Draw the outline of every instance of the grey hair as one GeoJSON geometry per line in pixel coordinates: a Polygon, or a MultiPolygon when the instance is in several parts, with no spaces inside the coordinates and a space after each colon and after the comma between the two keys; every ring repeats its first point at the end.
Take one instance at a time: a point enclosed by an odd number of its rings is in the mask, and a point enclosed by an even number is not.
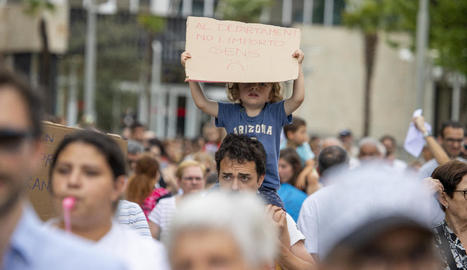
{"type": "Polygon", "coordinates": [[[174,252],[174,244],[179,234],[188,231],[221,230],[231,235],[241,251],[246,262],[254,267],[273,262],[277,253],[277,249],[276,242],[278,238],[278,232],[271,219],[266,214],[265,206],[256,194],[245,192],[231,193],[220,191],[215,191],[208,194],[194,194],[186,198],[180,203],[169,227],[167,236],[162,239],[166,245],[170,258],[174,252]]]}
{"type": "Polygon", "coordinates": [[[383,157],[386,156],[386,149],[383,144],[379,141],[373,138],[369,137],[363,137],[359,142],[359,152],[363,145],[367,145],[368,144],[373,145],[376,147],[383,157]]]}
{"type": "Polygon", "coordinates": [[[338,146],[343,148],[344,147],[343,144],[338,138],[334,137],[327,137],[323,140],[322,141],[321,145],[330,144],[329,146],[338,146]]]}

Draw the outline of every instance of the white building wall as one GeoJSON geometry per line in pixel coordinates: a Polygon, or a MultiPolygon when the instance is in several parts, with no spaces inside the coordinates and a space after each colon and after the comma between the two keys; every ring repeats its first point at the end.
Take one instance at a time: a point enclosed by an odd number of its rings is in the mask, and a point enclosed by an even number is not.
{"type": "MultiPolygon", "coordinates": [[[[362,136],[363,128],[364,59],[363,40],[360,32],[339,27],[301,26],[302,32],[302,42],[301,47],[305,54],[304,70],[305,76],[306,96],[305,101],[296,114],[306,119],[309,132],[323,136],[335,136],[339,130],[346,128],[351,129],[357,138],[362,136]]],[[[384,36],[380,35],[375,64],[372,84],[373,86],[372,115],[370,135],[377,138],[386,133],[395,136],[400,145],[404,140],[415,104],[415,65],[413,61],[402,59],[399,55],[399,50],[389,46],[384,36]]],[[[430,120],[433,108],[426,104],[425,112],[430,120]]],[[[427,101],[432,99],[431,87],[427,87],[427,101]]]]}

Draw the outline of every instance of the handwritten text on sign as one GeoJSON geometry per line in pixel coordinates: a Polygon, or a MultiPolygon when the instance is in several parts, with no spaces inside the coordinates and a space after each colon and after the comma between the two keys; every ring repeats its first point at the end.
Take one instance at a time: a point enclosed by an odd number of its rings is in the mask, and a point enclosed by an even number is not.
{"type": "Polygon", "coordinates": [[[196,81],[229,82],[278,82],[296,79],[298,75],[298,67],[297,60],[292,57],[293,52],[299,48],[300,40],[300,30],[295,28],[288,28],[259,24],[249,24],[232,21],[221,21],[209,18],[188,17],[187,23],[186,46],[186,51],[190,53],[192,57],[186,64],[186,72],[189,79],[196,81]]]}

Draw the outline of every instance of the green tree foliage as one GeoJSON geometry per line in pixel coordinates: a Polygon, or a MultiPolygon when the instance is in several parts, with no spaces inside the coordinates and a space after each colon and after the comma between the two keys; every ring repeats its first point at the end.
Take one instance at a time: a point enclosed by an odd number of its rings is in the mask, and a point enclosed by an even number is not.
{"type": "Polygon", "coordinates": [[[228,20],[233,20],[251,23],[258,22],[262,12],[263,8],[267,6],[272,4],[272,0],[220,0],[218,7],[218,11],[223,19],[228,20]]]}
{"type": "Polygon", "coordinates": [[[165,18],[149,14],[140,14],[137,19],[139,24],[147,31],[154,34],[161,32],[165,27],[165,22],[166,24],[165,18]]]}
{"type": "MultiPolygon", "coordinates": [[[[366,69],[364,113],[364,136],[369,134],[371,95],[371,82],[377,44],[378,40],[377,35],[378,31],[393,32],[405,32],[412,36],[411,48],[414,49],[419,0],[352,0],[347,0],[347,9],[343,16],[344,23],[351,28],[358,29],[363,33],[365,45],[365,65],[366,69]]],[[[434,62],[449,71],[457,71],[467,75],[467,0],[431,0],[429,8],[429,46],[434,56],[434,62]]],[[[389,39],[393,45],[399,45],[389,39]]]]}
{"type": "Polygon", "coordinates": [[[348,1],[348,7],[346,12],[344,12],[343,17],[344,24],[352,28],[360,29],[364,34],[374,34],[378,32],[383,26],[384,10],[383,0],[364,0],[358,3],[355,1],[348,1]]]}
{"type": "MultiPolygon", "coordinates": [[[[137,94],[133,92],[122,92],[119,88],[119,83],[124,81],[137,82],[140,78],[143,66],[144,54],[141,44],[144,40],[144,31],[137,21],[136,15],[127,16],[123,15],[98,15],[97,24],[97,50],[96,83],[96,102],[97,124],[98,128],[107,131],[119,132],[116,130],[111,129],[119,119],[114,119],[112,113],[114,97],[116,94],[120,102],[120,106],[121,114],[128,107],[134,108],[137,103],[137,94]]],[[[67,54],[61,59],[61,71],[67,73],[67,66],[74,64],[79,65],[78,76],[80,79],[78,89],[80,90],[79,99],[83,101],[84,63],[86,37],[86,12],[73,11],[75,19],[70,25],[70,31],[69,48],[67,54]],[[72,59],[76,59],[76,63],[72,63],[72,59]]]]}
{"type": "Polygon", "coordinates": [[[431,3],[430,8],[430,15],[431,19],[430,28],[430,47],[437,51],[438,55],[435,59],[436,63],[448,69],[460,72],[467,75],[467,1],[459,0],[440,0],[435,3],[431,3]]]}
{"type": "Polygon", "coordinates": [[[23,0],[23,4],[25,5],[25,12],[32,15],[38,15],[36,14],[44,10],[53,11],[55,7],[54,4],[46,0],[23,0]]]}
{"type": "MultiPolygon", "coordinates": [[[[429,47],[434,53],[434,58],[435,64],[439,65],[448,70],[460,72],[467,75],[467,1],[457,0],[430,0],[429,5],[429,47]]],[[[364,0],[360,9],[352,10],[352,2],[348,3],[350,12],[344,14],[344,20],[347,25],[360,28],[365,32],[370,32],[376,29],[383,30],[387,32],[405,32],[412,36],[412,40],[411,49],[415,49],[415,43],[418,6],[419,0],[364,0]]]]}

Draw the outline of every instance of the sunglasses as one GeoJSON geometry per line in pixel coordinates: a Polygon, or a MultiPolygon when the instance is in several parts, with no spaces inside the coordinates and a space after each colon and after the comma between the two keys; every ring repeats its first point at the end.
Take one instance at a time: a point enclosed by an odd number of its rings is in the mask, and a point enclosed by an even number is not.
{"type": "Polygon", "coordinates": [[[14,153],[18,151],[21,147],[26,139],[32,138],[33,136],[32,132],[30,131],[19,130],[9,129],[4,129],[0,128],[0,151],[1,151],[9,153],[14,153]]]}

